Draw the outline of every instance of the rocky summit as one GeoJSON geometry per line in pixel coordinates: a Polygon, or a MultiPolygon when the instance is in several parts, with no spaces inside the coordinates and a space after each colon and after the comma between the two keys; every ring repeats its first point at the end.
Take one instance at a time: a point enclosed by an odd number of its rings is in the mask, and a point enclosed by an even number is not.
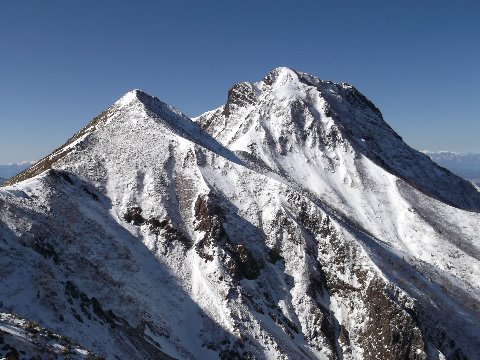
{"type": "Polygon", "coordinates": [[[261,82],[236,84],[231,88],[225,105],[192,119],[139,89],[126,94],[50,155],[6,182],[0,190],[0,357],[122,359],[478,359],[480,344],[480,192],[475,186],[434,163],[429,157],[409,147],[384,120],[379,109],[352,85],[329,82],[288,68],[274,68],[261,82]]]}

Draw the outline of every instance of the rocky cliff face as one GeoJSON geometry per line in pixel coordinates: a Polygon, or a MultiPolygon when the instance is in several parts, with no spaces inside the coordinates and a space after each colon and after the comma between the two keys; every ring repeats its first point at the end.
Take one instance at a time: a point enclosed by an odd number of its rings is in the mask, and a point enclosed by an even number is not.
{"type": "MultiPolygon", "coordinates": [[[[9,182],[0,192],[0,263],[2,271],[1,311],[19,327],[28,319],[52,334],[60,334],[76,345],[61,350],[73,357],[213,359],[473,359],[480,344],[479,302],[480,248],[476,231],[480,226],[480,195],[476,189],[407,146],[383,120],[378,109],[350,85],[329,83],[286,68],[277,68],[259,83],[239,83],[229,91],[227,105],[191,120],[173,108],[138,90],[128,93],[55,152],[9,182]]],[[[17,350],[39,355],[50,343],[35,347],[11,340],[20,333],[0,322],[1,340],[17,350]]]]}

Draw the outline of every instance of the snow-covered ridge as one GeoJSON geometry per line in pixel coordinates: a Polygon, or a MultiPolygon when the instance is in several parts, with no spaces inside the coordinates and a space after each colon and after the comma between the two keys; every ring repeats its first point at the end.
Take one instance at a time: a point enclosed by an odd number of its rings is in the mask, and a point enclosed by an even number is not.
{"type": "Polygon", "coordinates": [[[404,144],[382,118],[380,111],[351,85],[328,82],[288,68],[275,68],[260,82],[236,84],[229,92],[226,105],[192,120],[160,100],[138,90],[130,91],[52,154],[0,190],[0,268],[2,279],[0,311],[29,319],[105,358],[216,359],[322,359],[473,358],[479,346],[480,254],[477,231],[480,221],[478,210],[478,191],[404,144]]]}

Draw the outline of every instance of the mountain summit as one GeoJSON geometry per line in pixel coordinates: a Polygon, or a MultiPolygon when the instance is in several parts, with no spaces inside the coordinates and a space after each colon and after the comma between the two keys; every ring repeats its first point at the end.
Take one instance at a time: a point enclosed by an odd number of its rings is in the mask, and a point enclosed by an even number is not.
{"type": "MultiPolygon", "coordinates": [[[[272,70],[262,81],[255,83],[240,83],[233,86],[229,92],[227,104],[212,112],[208,112],[195,120],[207,131],[228,147],[247,153],[278,171],[286,172],[294,178],[301,175],[305,171],[318,173],[320,169],[325,173],[320,175],[331,184],[333,176],[335,183],[348,182],[353,183],[364,175],[358,160],[365,159],[425,193],[458,208],[476,211],[480,211],[480,195],[472,185],[433,163],[427,156],[409,147],[384,120],[379,109],[355,88],[345,83],[339,84],[321,80],[310,75],[283,67],[272,70]]],[[[320,188],[317,182],[312,190],[318,193],[320,188]]],[[[297,179],[300,184],[305,182],[301,179],[297,179]]],[[[337,204],[340,200],[331,198],[337,204]]]]}
{"type": "Polygon", "coordinates": [[[55,356],[154,359],[474,359],[480,344],[480,248],[477,231],[480,226],[480,193],[471,184],[433,163],[428,157],[410,148],[385,122],[379,110],[352,85],[329,82],[288,68],[275,68],[260,82],[235,84],[228,92],[227,104],[193,119],[138,89],[126,94],[51,154],[0,188],[0,263],[3,279],[0,291],[0,325],[6,350],[55,356]]]}

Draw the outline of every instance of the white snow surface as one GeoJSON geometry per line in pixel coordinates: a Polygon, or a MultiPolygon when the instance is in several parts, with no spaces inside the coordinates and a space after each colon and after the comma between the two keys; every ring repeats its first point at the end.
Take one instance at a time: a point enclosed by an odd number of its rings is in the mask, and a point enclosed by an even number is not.
{"type": "Polygon", "coordinates": [[[427,359],[464,357],[474,359],[480,344],[480,213],[480,193],[473,186],[440,168],[423,155],[406,146],[384,121],[379,112],[350,85],[328,82],[288,68],[276,68],[261,82],[236,84],[229,93],[228,104],[192,120],[166,104],[138,90],[127,93],[104,113],[104,117],[54,155],[53,169],[0,190],[0,269],[2,281],[0,311],[33,320],[50,331],[68,336],[85,349],[106,358],[224,359],[237,358],[270,359],[355,359],[414,357],[427,359]]]}

